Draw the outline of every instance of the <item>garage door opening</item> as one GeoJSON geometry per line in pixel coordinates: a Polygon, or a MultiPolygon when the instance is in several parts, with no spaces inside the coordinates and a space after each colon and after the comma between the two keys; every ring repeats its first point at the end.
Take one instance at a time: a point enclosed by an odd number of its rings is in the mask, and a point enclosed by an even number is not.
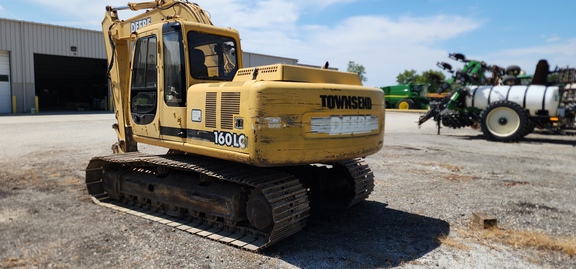
{"type": "Polygon", "coordinates": [[[10,113],[12,107],[11,100],[12,100],[11,96],[10,73],[9,56],[10,58],[9,52],[5,51],[0,51],[0,114],[6,113],[10,113]]]}
{"type": "Polygon", "coordinates": [[[107,81],[105,76],[106,72],[106,60],[100,59],[34,54],[35,92],[39,99],[39,111],[92,111],[105,110],[106,106],[106,99],[108,95],[107,81]]]}

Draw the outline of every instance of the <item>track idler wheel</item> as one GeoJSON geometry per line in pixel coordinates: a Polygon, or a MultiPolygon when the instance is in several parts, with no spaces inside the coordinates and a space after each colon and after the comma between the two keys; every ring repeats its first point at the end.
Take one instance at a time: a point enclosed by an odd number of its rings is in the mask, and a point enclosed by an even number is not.
{"type": "Polygon", "coordinates": [[[247,218],[250,223],[254,227],[259,230],[265,230],[269,227],[274,223],[272,210],[271,206],[269,202],[264,195],[260,190],[253,190],[251,193],[247,202],[246,211],[247,218]]]}

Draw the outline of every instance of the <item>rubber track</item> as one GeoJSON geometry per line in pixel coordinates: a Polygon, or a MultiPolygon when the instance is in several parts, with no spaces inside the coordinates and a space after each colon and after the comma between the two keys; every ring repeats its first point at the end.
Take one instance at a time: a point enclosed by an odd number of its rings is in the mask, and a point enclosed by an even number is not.
{"type": "Polygon", "coordinates": [[[138,153],[127,153],[93,158],[86,169],[86,181],[89,192],[93,197],[94,202],[106,207],[154,221],[197,235],[251,251],[257,251],[269,246],[301,230],[304,226],[310,210],[306,191],[302,186],[298,179],[293,176],[283,172],[205,157],[184,155],[150,155],[138,153]],[[249,227],[231,226],[222,221],[212,221],[198,217],[191,217],[187,220],[175,218],[136,206],[129,206],[108,198],[102,187],[102,176],[103,168],[110,164],[117,164],[129,167],[139,167],[162,166],[183,171],[191,171],[205,174],[218,179],[245,185],[260,189],[271,205],[273,214],[274,227],[268,234],[249,227]]]}

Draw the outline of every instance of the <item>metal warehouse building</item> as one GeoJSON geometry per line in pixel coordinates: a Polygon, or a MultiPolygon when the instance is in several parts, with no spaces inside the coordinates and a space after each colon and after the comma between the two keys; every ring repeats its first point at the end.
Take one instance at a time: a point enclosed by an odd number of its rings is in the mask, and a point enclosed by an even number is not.
{"type": "MultiPolygon", "coordinates": [[[[29,113],[34,111],[101,110],[106,108],[106,101],[109,95],[107,83],[105,76],[107,64],[102,32],[96,31],[6,19],[0,19],[0,114],[11,113],[29,113]]],[[[279,57],[247,52],[243,52],[244,67],[248,67],[278,63],[297,64],[298,59],[279,57]]]]}

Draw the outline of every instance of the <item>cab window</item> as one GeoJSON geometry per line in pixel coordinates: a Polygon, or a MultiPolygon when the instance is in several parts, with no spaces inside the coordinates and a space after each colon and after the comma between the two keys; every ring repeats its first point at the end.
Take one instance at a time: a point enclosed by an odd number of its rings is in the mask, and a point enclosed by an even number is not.
{"type": "Polygon", "coordinates": [[[136,42],[134,56],[132,77],[131,98],[131,110],[134,121],[138,124],[147,124],[152,122],[156,113],[157,95],[157,55],[156,51],[157,44],[157,40],[156,36],[142,37],[136,42]]]}
{"type": "Polygon", "coordinates": [[[194,31],[192,31],[187,34],[188,43],[190,47],[189,52],[190,74],[194,79],[215,80],[226,80],[231,81],[236,73],[238,68],[237,63],[237,56],[236,44],[233,38],[194,31]]]}
{"type": "Polygon", "coordinates": [[[164,97],[165,101],[168,106],[185,106],[186,98],[185,77],[185,73],[183,49],[181,34],[179,30],[179,25],[167,25],[166,29],[163,36],[164,54],[164,97]]]}

